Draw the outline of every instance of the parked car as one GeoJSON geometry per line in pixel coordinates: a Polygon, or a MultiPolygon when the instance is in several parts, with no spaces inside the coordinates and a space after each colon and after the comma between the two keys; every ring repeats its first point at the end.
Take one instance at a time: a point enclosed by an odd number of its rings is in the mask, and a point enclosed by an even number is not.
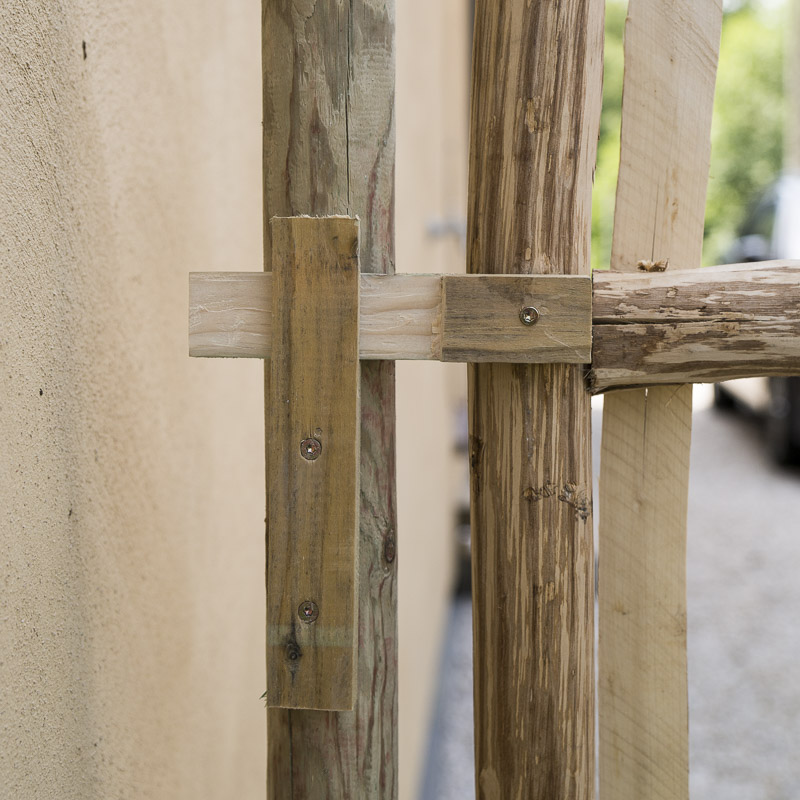
{"type": "MultiPolygon", "coordinates": [[[[755,262],[776,259],[800,259],[800,174],[785,174],[769,187],[758,201],[740,229],[738,237],[726,254],[726,262],[731,263],[755,262]]],[[[766,421],[766,436],[769,449],[778,462],[800,464],[800,377],[754,378],[724,382],[715,386],[715,406],[725,408],[743,406],[764,417],[766,421]]]]}

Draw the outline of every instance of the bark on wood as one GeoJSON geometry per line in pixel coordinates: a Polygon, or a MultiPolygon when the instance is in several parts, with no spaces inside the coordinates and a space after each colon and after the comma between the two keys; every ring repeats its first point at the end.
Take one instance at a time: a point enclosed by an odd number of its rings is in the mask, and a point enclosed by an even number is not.
{"type": "Polygon", "coordinates": [[[358,436],[360,423],[358,333],[359,274],[357,220],[346,218],[274,218],[271,224],[273,248],[273,343],[269,413],[271,452],[269,482],[269,536],[267,558],[267,705],[299,709],[352,710],[354,703],[358,540],[358,436]]]}
{"type": "Polygon", "coordinates": [[[800,262],[773,262],[762,264],[743,264],[650,274],[594,273],[593,346],[590,386],[595,393],[616,387],[692,382],[714,382],[741,377],[800,374],[800,262]]]}
{"type": "MultiPolygon", "coordinates": [[[[599,661],[600,791],[602,800],[651,800],[688,798],[688,715],[687,711],[685,549],[691,409],[691,387],[658,387],[610,395],[605,403],[600,483],[600,640],[599,661]]],[[[720,0],[630,0],[625,39],[625,68],[621,158],[612,249],[612,270],[635,270],[638,261],[669,262],[673,267],[700,264],[710,145],[709,136],[722,10],[720,0]]]]}
{"type": "MultiPolygon", "coordinates": [[[[479,798],[592,798],[594,783],[594,691],[590,425],[589,406],[580,366],[484,364],[469,369],[475,676],[476,783],[479,798]]],[[[519,273],[579,273],[588,268],[590,199],[600,100],[603,4],[594,0],[565,0],[559,3],[478,0],[475,17],[468,214],[468,270],[474,273],[488,268],[519,273]]]]}
{"type": "MultiPolygon", "coordinates": [[[[341,214],[360,217],[360,263],[363,272],[393,272],[394,70],[394,1],[358,0],[332,2],[263,0],[265,271],[271,271],[269,219],[273,216],[341,214]]],[[[361,467],[358,661],[356,706],[353,712],[268,710],[268,796],[274,800],[341,797],[396,798],[397,789],[397,723],[394,429],[394,366],[389,362],[362,364],[361,395],[361,467]]]]}

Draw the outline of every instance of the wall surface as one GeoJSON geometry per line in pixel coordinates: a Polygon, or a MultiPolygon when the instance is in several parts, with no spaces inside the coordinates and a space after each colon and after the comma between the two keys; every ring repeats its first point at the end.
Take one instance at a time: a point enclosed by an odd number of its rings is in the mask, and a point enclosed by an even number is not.
{"type": "MultiPolygon", "coordinates": [[[[449,620],[455,549],[455,508],[457,496],[466,486],[466,454],[455,453],[457,410],[466,404],[466,366],[431,362],[399,362],[397,366],[397,443],[399,590],[399,747],[401,800],[416,799],[428,756],[431,719],[436,698],[445,628],[449,620]]],[[[463,232],[466,226],[466,205],[470,28],[468,0],[448,0],[432,5],[420,0],[397,3],[397,96],[396,247],[397,272],[465,272],[463,232]]]]}
{"type": "Polygon", "coordinates": [[[187,271],[261,268],[260,8],[252,2],[197,0],[5,0],[0,6],[0,571],[0,795],[4,798],[262,798],[264,783],[264,677],[262,368],[260,363],[189,360],[187,356],[187,271]]]}

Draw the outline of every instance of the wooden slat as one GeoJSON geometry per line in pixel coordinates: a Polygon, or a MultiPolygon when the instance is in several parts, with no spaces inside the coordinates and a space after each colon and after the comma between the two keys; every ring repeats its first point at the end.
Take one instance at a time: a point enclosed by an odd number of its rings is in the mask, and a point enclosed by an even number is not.
{"type": "MultiPolygon", "coordinates": [[[[262,0],[264,103],[264,175],[265,271],[271,271],[270,231],[266,222],[273,216],[346,214],[360,219],[360,263],[362,273],[393,273],[394,159],[394,0],[377,3],[366,0],[330,3],[262,0]]],[[[361,519],[359,545],[359,614],[356,704],[352,713],[269,709],[267,731],[267,792],[269,800],[309,800],[313,798],[358,797],[392,800],[397,797],[397,661],[396,504],[394,458],[394,364],[377,360],[361,364],[361,519]]]]}
{"type": "MultiPolygon", "coordinates": [[[[654,388],[610,395],[605,401],[600,480],[600,615],[599,688],[601,800],[684,800],[688,797],[688,728],[686,658],[686,518],[691,417],[691,386],[654,388]]],[[[720,0],[630,0],[625,36],[625,68],[621,155],[612,250],[612,270],[635,270],[639,260],[669,261],[673,268],[700,264],[706,188],[710,150],[709,135],[722,12],[720,0]]]]}
{"type": "Polygon", "coordinates": [[[588,363],[591,358],[591,279],[587,276],[538,276],[448,275],[443,278],[443,299],[441,360],[465,362],[548,363],[588,363]],[[535,308],[539,316],[535,324],[525,326],[520,319],[521,310],[528,307],[535,308]]]}
{"type": "MultiPolygon", "coordinates": [[[[446,361],[515,361],[531,363],[589,363],[591,348],[591,279],[585,276],[447,276],[406,274],[389,276],[361,275],[360,352],[361,359],[438,359],[446,361]],[[525,327],[519,319],[520,308],[533,304],[542,314],[535,326],[525,327]],[[446,307],[443,303],[443,284],[448,286],[446,307]]],[[[267,273],[190,273],[189,350],[191,357],[250,357],[269,358],[271,346],[271,275],[267,273]]]]}
{"type": "Polygon", "coordinates": [[[358,255],[358,221],[345,218],[297,218],[272,219],[273,313],[274,336],[271,361],[269,510],[269,543],[267,555],[267,705],[287,708],[352,710],[354,700],[358,518],[359,389],[358,324],[359,280],[358,255]]]}
{"type": "MultiPolygon", "coordinates": [[[[591,503],[590,412],[581,366],[481,364],[469,368],[476,777],[478,797],[575,800],[594,795],[593,557],[591,503]]],[[[467,254],[469,272],[588,273],[592,176],[598,127],[602,69],[602,0],[563,0],[558,3],[482,0],[476,2],[473,60],[467,254]]]]}
{"type": "Polygon", "coordinates": [[[589,378],[592,391],[599,392],[613,387],[692,382],[714,382],[741,377],[800,374],[800,262],[771,262],[757,265],[745,264],[645,274],[598,272],[594,274],[592,367],[589,378]]]}

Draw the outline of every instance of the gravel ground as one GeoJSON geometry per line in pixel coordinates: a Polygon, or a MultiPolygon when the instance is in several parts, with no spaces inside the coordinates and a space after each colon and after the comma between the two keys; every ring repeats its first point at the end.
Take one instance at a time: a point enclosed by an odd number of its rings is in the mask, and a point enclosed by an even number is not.
{"type": "MultiPolygon", "coordinates": [[[[704,408],[706,395],[701,394],[695,408],[691,474],[689,520],[688,574],[691,795],[693,800],[797,800],[800,796],[800,511],[800,472],[781,469],[771,464],[762,443],[759,420],[704,408]]],[[[472,709],[471,609],[468,598],[455,599],[443,655],[440,688],[422,800],[462,800],[474,796],[472,709]]],[[[595,411],[594,430],[595,474],[599,450],[600,417],[595,411]]]]}

